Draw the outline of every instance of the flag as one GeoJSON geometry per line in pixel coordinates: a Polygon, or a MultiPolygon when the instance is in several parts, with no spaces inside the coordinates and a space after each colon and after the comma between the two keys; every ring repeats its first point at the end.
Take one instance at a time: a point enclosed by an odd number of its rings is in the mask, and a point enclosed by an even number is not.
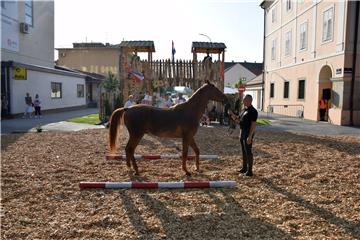
{"type": "Polygon", "coordinates": [[[136,80],[140,81],[144,80],[144,75],[142,73],[135,70],[131,69],[130,65],[126,64],[125,63],[125,67],[128,73],[129,74],[136,80]]]}
{"type": "Polygon", "coordinates": [[[140,72],[133,70],[131,71],[130,72],[130,73],[134,79],[140,81],[144,80],[144,75],[140,72]]]}
{"type": "Polygon", "coordinates": [[[174,61],[175,57],[174,58],[176,51],[176,50],[174,46],[174,42],[172,40],[172,61],[174,61]]]}

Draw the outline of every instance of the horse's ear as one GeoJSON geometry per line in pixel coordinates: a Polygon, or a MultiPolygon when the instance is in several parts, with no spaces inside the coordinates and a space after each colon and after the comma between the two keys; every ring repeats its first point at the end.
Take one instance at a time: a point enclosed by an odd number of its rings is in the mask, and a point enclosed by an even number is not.
{"type": "Polygon", "coordinates": [[[206,80],[206,84],[214,86],[209,80],[206,80]]]}

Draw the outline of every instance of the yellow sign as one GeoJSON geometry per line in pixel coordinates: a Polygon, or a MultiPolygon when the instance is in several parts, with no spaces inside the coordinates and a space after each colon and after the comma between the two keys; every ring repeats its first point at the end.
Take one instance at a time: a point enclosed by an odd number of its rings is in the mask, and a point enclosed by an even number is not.
{"type": "Polygon", "coordinates": [[[13,79],[16,80],[27,80],[27,72],[26,68],[22,67],[20,67],[14,66],[13,69],[13,79]]]}

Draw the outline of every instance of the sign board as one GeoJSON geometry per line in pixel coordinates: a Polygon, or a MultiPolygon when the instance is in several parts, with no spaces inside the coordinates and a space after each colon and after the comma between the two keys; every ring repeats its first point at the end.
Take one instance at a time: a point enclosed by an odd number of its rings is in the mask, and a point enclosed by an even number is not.
{"type": "Polygon", "coordinates": [[[348,73],[352,73],[352,68],[344,68],[344,72],[345,74],[348,73]]]}
{"type": "Polygon", "coordinates": [[[14,66],[13,69],[13,79],[16,80],[27,80],[27,72],[26,68],[22,67],[20,67],[14,66]]]}
{"type": "Polygon", "coordinates": [[[239,86],[238,88],[238,92],[241,93],[245,91],[245,86],[241,85],[243,86],[239,86]]]}

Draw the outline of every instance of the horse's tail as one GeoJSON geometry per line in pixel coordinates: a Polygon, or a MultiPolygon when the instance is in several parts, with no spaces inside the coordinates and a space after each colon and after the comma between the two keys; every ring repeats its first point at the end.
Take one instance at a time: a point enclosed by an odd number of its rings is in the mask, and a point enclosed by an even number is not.
{"type": "Polygon", "coordinates": [[[120,126],[124,121],[124,116],[125,108],[117,108],[112,114],[110,118],[109,137],[110,150],[111,154],[115,154],[116,152],[116,146],[118,134],[120,130],[120,126]]]}

